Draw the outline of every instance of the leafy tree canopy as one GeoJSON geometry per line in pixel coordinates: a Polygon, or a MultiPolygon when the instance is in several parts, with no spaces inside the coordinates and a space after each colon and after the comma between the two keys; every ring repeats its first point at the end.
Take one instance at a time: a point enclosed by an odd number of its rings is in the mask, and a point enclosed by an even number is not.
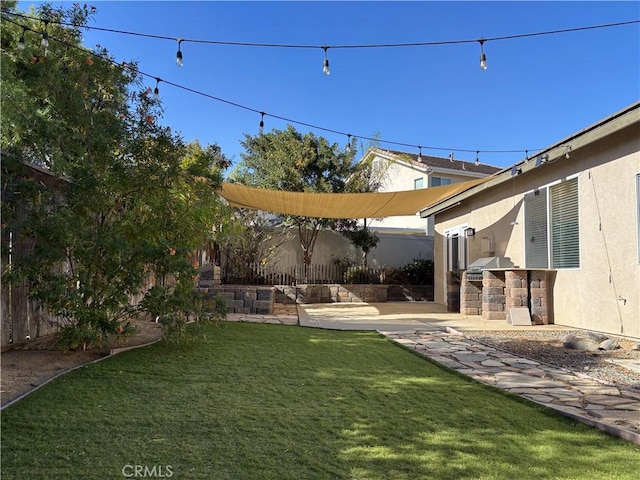
{"type": "MultiPolygon", "coordinates": [[[[32,296],[43,303],[52,314],[62,317],[90,343],[120,330],[119,320],[132,313],[131,298],[144,296],[149,280],[166,291],[153,297],[167,299],[180,293],[185,301],[167,300],[167,308],[188,309],[187,298],[192,289],[194,272],[190,254],[209,240],[222,208],[215,192],[221,187],[222,171],[229,164],[217,145],[201,147],[197,142],[187,143],[168,127],[161,125],[162,104],[145,85],[135,63],[116,63],[104,48],[92,53],[80,45],[80,29],[96,12],[95,8],[76,4],[69,8],[42,5],[28,14],[35,19],[11,16],[16,4],[3,5],[1,38],[2,98],[1,118],[3,127],[0,138],[3,155],[4,194],[10,192],[3,201],[3,219],[19,241],[34,243],[32,254],[15,260],[14,277],[28,280],[32,296]],[[29,181],[20,166],[25,160],[66,179],[57,200],[50,189],[29,181]],[[43,21],[48,20],[49,48],[42,48],[40,42],[43,21]],[[28,205],[29,215],[19,222],[17,212],[28,205]],[[24,31],[26,40],[21,50],[19,39],[24,31]]],[[[151,309],[149,301],[138,304],[151,309]]]]}

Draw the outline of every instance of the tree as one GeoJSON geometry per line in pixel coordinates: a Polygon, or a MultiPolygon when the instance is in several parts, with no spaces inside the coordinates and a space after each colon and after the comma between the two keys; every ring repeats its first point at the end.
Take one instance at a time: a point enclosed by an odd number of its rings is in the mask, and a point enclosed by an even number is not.
{"type": "Polygon", "coordinates": [[[225,264],[225,271],[235,276],[238,281],[253,283],[259,279],[256,275],[255,266],[266,266],[278,256],[278,248],[292,237],[286,229],[282,233],[275,231],[273,217],[260,211],[244,209],[236,209],[230,215],[226,216],[227,220],[216,234],[216,241],[221,247],[225,264]]]}
{"type": "Polygon", "coordinates": [[[75,5],[70,8],[42,6],[32,13],[48,22],[49,47],[43,50],[39,42],[40,21],[8,15],[14,4],[2,15],[2,149],[11,160],[2,163],[8,182],[17,177],[23,160],[35,163],[67,179],[61,198],[56,201],[48,191],[33,184],[16,183],[13,205],[6,206],[7,227],[21,233],[21,240],[31,239],[34,243],[33,254],[15,266],[14,277],[28,280],[31,295],[68,324],[64,332],[71,347],[101,343],[109,335],[123,331],[122,320],[139,310],[153,312],[186,309],[193,286],[194,269],[189,255],[210,238],[221,207],[215,191],[221,186],[221,172],[229,164],[217,145],[202,147],[196,142],[186,145],[182,138],[160,123],[162,104],[143,83],[135,63],[117,64],[104,48],[94,54],[80,46],[80,29],[95,12],[93,7],[75,5]],[[10,215],[18,203],[31,204],[30,215],[23,225],[10,215]],[[26,29],[25,49],[18,48],[23,25],[26,29]],[[144,297],[136,310],[131,304],[132,297],[144,297]],[[145,288],[151,277],[156,285],[148,292],[145,288]],[[71,23],[73,27],[64,27],[57,22],[71,23]]]}
{"type": "MultiPolygon", "coordinates": [[[[365,155],[362,161],[355,165],[353,174],[349,178],[347,185],[347,190],[351,192],[363,193],[376,192],[381,188],[384,179],[388,168],[388,164],[374,163],[374,155],[365,155]]],[[[337,221],[335,225],[335,229],[351,241],[354,246],[362,251],[363,266],[367,267],[368,259],[368,254],[370,250],[376,247],[379,241],[379,237],[367,227],[367,220],[365,217],[360,225],[356,219],[342,219],[337,221]]]]}
{"type": "MultiPolygon", "coordinates": [[[[285,130],[275,129],[268,133],[261,133],[255,136],[246,135],[242,144],[245,149],[241,162],[230,176],[230,180],[260,188],[298,192],[335,193],[343,193],[347,191],[348,179],[354,172],[353,158],[355,147],[348,151],[328,142],[325,138],[316,136],[312,133],[302,134],[289,124],[285,130]]],[[[305,266],[311,265],[313,252],[320,229],[332,227],[336,222],[331,219],[281,215],[283,223],[297,229],[305,266]]]]}

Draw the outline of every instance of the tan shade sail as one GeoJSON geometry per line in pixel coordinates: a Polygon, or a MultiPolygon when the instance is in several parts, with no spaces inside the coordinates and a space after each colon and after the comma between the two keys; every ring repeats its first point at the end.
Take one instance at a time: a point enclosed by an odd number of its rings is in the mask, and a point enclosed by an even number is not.
{"type": "Polygon", "coordinates": [[[254,188],[234,183],[223,183],[221,194],[232,207],[246,208],[291,215],[325,218],[379,218],[392,216],[413,215],[428,207],[485,181],[488,178],[483,178],[442,186],[408,191],[368,193],[313,193],[278,191],[254,188]]]}

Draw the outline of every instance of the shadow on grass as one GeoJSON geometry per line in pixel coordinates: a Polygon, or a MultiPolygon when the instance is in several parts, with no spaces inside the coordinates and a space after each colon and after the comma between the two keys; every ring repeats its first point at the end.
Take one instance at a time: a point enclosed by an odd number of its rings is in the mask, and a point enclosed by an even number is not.
{"type": "Polygon", "coordinates": [[[560,416],[541,407],[511,397],[450,372],[387,341],[376,333],[331,331],[272,325],[228,323],[206,329],[200,340],[187,345],[161,344],[123,354],[64,376],[2,412],[2,478],[124,478],[122,470],[126,465],[170,466],[173,478],[256,479],[447,479],[636,478],[640,464],[640,450],[636,446],[560,416]]]}

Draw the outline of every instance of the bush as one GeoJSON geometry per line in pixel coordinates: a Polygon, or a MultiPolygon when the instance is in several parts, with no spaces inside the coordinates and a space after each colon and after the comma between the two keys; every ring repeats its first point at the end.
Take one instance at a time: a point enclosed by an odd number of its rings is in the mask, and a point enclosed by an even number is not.
{"type": "Polygon", "coordinates": [[[418,258],[420,259],[415,259],[410,263],[401,268],[401,271],[406,277],[408,284],[415,285],[432,285],[434,277],[434,265],[432,260],[418,258]]]}
{"type": "Polygon", "coordinates": [[[379,276],[372,270],[366,267],[362,266],[353,266],[346,269],[343,278],[344,283],[351,284],[379,284],[380,280],[379,276]]]}

